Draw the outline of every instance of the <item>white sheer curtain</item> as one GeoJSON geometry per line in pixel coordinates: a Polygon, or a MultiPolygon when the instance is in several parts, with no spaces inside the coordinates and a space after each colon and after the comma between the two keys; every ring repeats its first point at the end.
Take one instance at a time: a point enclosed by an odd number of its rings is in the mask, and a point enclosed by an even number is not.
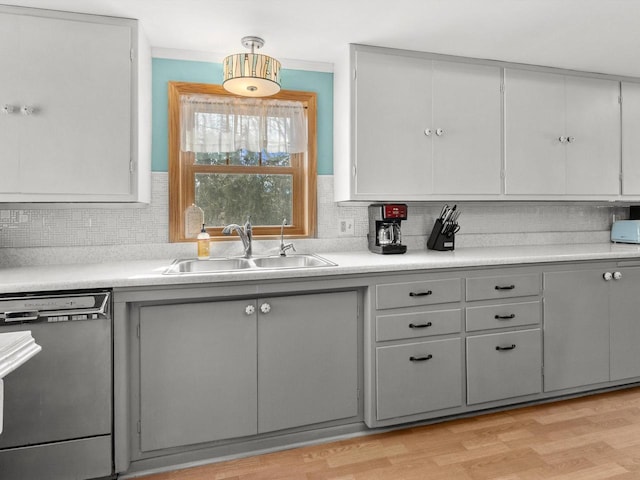
{"type": "Polygon", "coordinates": [[[234,152],[241,149],[256,152],[263,150],[274,153],[299,153],[307,151],[307,123],[304,104],[296,101],[270,100],[251,98],[240,98],[210,95],[183,95],[181,99],[181,151],[217,153],[234,152]]]}

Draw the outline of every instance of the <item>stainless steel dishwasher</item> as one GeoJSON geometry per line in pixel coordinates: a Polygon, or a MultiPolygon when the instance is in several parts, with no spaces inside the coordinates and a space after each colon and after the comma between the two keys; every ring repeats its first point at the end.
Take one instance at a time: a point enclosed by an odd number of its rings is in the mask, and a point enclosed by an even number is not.
{"type": "Polygon", "coordinates": [[[112,338],[111,293],[107,290],[13,295],[0,295],[0,332],[30,330],[37,343],[43,347],[41,352],[5,378],[4,429],[0,436],[0,478],[10,480],[54,480],[87,479],[113,476],[112,448],[112,338]]]}

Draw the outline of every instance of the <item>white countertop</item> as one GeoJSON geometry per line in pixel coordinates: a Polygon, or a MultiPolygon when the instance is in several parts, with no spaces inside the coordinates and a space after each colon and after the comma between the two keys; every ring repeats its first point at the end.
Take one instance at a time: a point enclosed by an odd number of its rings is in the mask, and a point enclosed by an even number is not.
{"type": "Polygon", "coordinates": [[[134,287],[252,281],[256,280],[308,278],[341,275],[350,275],[464,267],[474,267],[591,260],[640,259],[640,245],[606,243],[597,244],[523,246],[460,248],[454,251],[445,252],[431,251],[411,251],[401,255],[379,255],[367,251],[357,252],[326,252],[319,255],[338,264],[338,266],[297,269],[267,270],[251,270],[205,274],[163,275],[164,270],[172,263],[174,259],[103,263],[35,266],[0,268],[0,293],[12,293],[87,288],[134,287]]]}

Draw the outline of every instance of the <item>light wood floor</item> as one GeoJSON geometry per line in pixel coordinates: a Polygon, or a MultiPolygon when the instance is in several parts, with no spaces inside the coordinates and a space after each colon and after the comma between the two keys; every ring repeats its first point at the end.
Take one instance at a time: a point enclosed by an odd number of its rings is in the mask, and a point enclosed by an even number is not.
{"type": "Polygon", "coordinates": [[[640,480],[640,388],[625,390],[431,425],[280,452],[145,477],[144,480],[378,480],[582,480],[640,480]]]}

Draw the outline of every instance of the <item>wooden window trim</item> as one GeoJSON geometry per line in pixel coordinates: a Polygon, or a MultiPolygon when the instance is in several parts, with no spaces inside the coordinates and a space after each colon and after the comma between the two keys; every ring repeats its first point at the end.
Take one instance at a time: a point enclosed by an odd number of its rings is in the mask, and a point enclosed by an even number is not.
{"type": "MultiPolygon", "coordinates": [[[[168,173],[169,177],[169,242],[188,242],[196,240],[185,238],[184,213],[187,207],[194,203],[195,196],[193,179],[196,172],[243,173],[261,173],[267,171],[281,173],[293,172],[294,167],[255,167],[194,165],[187,155],[180,155],[180,96],[188,94],[208,94],[234,96],[218,85],[182,82],[168,82],[168,103],[169,125],[168,133],[169,153],[168,173]]],[[[314,237],[316,232],[317,210],[316,200],[317,188],[317,95],[313,92],[283,90],[268,98],[300,101],[306,104],[309,133],[306,163],[302,154],[292,154],[291,159],[292,164],[300,162],[305,175],[295,176],[293,204],[302,206],[294,210],[294,218],[289,222],[295,226],[285,228],[286,237],[291,238],[305,238],[314,237]]],[[[280,237],[280,226],[263,227],[255,226],[253,232],[254,236],[265,239],[280,237]]],[[[222,227],[208,227],[207,231],[214,240],[231,239],[221,233],[222,227]]]]}

